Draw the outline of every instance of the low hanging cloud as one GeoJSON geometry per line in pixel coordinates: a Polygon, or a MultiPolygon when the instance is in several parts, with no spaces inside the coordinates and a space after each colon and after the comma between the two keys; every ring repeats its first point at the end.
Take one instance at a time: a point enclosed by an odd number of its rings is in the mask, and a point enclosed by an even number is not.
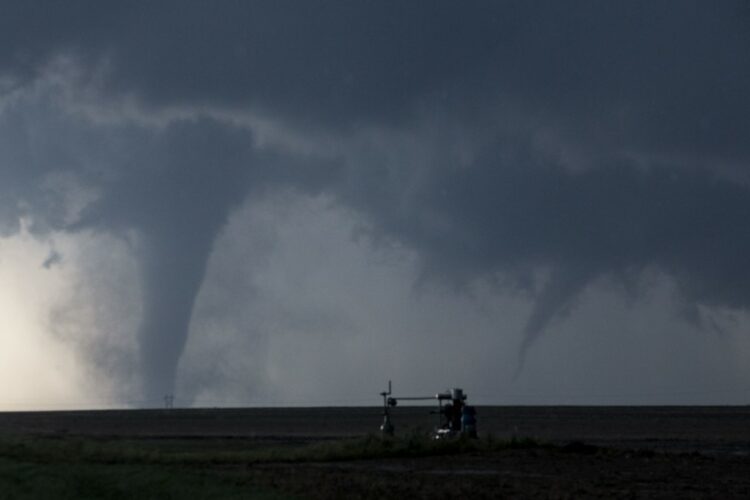
{"type": "MultiPolygon", "coordinates": [[[[415,252],[425,281],[437,280],[461,287],[481,279],[531,295],[535,302],[524,331],[523,352],[530,348],[553,320],[565,314],[590,284],[604,277],[637,295],[640,276],[654,270],[670,277],[690,311],[704,307],[746,310],[750,304],[750,277],[744,262],[750,243],[744,227],[750,208],[747,168],[750,150],[740,131],[750,129],[750,14],[744,2],[685,2],[679,8],[646,2],[599,6],[584,2],[519,2],[411,5],[396,2],[242,3],[214,6],[198,1],[114,7],[84,1],[72,4],[13,2],[0,22],[0,233],[16,234],[21,217],[31,217],[37,235],[55,230],[108,232],[125,239],[140,262],[143,309],[139,338],[145,398],[153,401],[170,392],[214,243],[233,212],[249,198],[271,192],[321,193],[358,216],[374,241],[395,242],[415,252]]],[[[65,264],[64,256],[50,254],[49,266],[65,264]]]]}

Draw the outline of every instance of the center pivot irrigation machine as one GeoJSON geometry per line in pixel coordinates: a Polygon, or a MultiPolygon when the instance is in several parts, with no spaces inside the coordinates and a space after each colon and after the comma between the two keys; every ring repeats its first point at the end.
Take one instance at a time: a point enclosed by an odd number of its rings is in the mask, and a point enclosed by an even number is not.
{"type": "Polygon", "coordinates": [[[399,401],[416,401],[437,400],[437,411],[430,412],[438,415],[438,424],[433,435],[434,439],[444,439],[463,435],[473,438],[477,438],[476,412],[473,406],[469,406],[465,402],[467,397],[461,388],[455,388],[430,396],[392,396],[392,383],[388,381],[388,390],[380,393],[383,398],[383,422],[380,428],[383,435],[390,436],[394,434],[395,428],[391,421],[390,410],[397,405],[399,401]]]}

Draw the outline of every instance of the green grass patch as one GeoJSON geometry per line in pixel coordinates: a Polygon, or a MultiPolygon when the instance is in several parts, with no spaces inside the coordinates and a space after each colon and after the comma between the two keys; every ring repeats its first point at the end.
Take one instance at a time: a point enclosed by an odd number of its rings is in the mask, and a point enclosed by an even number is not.
{"type": "Polygon", "coordinates": [[[187,440],[126,440],[114,439],[26,437],[0,439],[0,457],[11,460],[44,464],[86,463],[99,464],[152,464],[179,465],[202,464],[252,464],[278,462],[292,463],[322,461],[360,460],[384,458],[434,456],[476,452],[488,452],[509,449],[549,447],[552,446],[529,438],[505,440],[494,439],[490,436],[483,439],[466,439],[434,440],[427,434],[415,432],[406,436],[394,438],[384,438],[378,435],[370,435],[358,438],[319,442],[294,446],[287,445],[261,444],[253,440],[233,440],[233,445],[228,447],[225,441],[217,439],[187,440]]]}
{"type": "Polygon", "coordinates": [[[278,463],[299,464],[314,462],[348,461],[497,452],[510,449],[555,447],[530,439],[499,440],[488,437],[479,440],[459,439],[435,441],[426,433],[415,432],[398,438],[383,438],[378,435],[308,444],[272,443],[249,439],[104,439],[73,437],[0,437],[0,500],[33,498],[120,499],[181,498],[258,498],[263,499],[288,498],[267,487],[253,484],[253,475],[248,473],[257,465],[278,463]]]}
{"type": "Polygon", "coordinates": [[[203,471],[193,468],[166,465],[142,465],[85,463],[47,463],[29,462],[0,458],[0,499],[103,499],[213,499],[217,498],[273,500],[289,497],[245,481],[238,480],[236,475],[232,476],[218,471],[203,471]]]}

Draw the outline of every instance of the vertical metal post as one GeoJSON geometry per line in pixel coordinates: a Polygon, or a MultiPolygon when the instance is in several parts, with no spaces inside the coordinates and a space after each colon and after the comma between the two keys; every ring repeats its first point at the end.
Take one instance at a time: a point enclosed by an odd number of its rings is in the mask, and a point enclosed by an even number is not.
{"type": "Polygon", "coordinates": [[[383,398],[383,413],[384,417],[382,425],[380,427],[381,433],[385,436],[392,436],[394,433],[394,427],[390,420],[388,405],[388,397],[392,393],[392,389],[391,380],[389,380],[388,385],[388,392],[384,391],[380,393],[383,398]]]}

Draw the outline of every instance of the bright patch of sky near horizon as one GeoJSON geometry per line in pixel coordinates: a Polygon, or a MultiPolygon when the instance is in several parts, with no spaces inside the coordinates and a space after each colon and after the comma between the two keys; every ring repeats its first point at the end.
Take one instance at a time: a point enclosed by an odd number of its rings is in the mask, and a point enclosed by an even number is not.
{"type": "Polygon", "coordinates": [[[16,237],[0,239],[0,340],[0,410],[60,408],[74,408],[96,404],[98,397],[91,398],[91,384],[87,382],[86,364],[75,345],[55,337],[49,324],[51,312],[57,302],[69,292],[68,273],[47,271],[42,265],[49,252],[48,245],[36,240],[25,231],[16,237]]]}

